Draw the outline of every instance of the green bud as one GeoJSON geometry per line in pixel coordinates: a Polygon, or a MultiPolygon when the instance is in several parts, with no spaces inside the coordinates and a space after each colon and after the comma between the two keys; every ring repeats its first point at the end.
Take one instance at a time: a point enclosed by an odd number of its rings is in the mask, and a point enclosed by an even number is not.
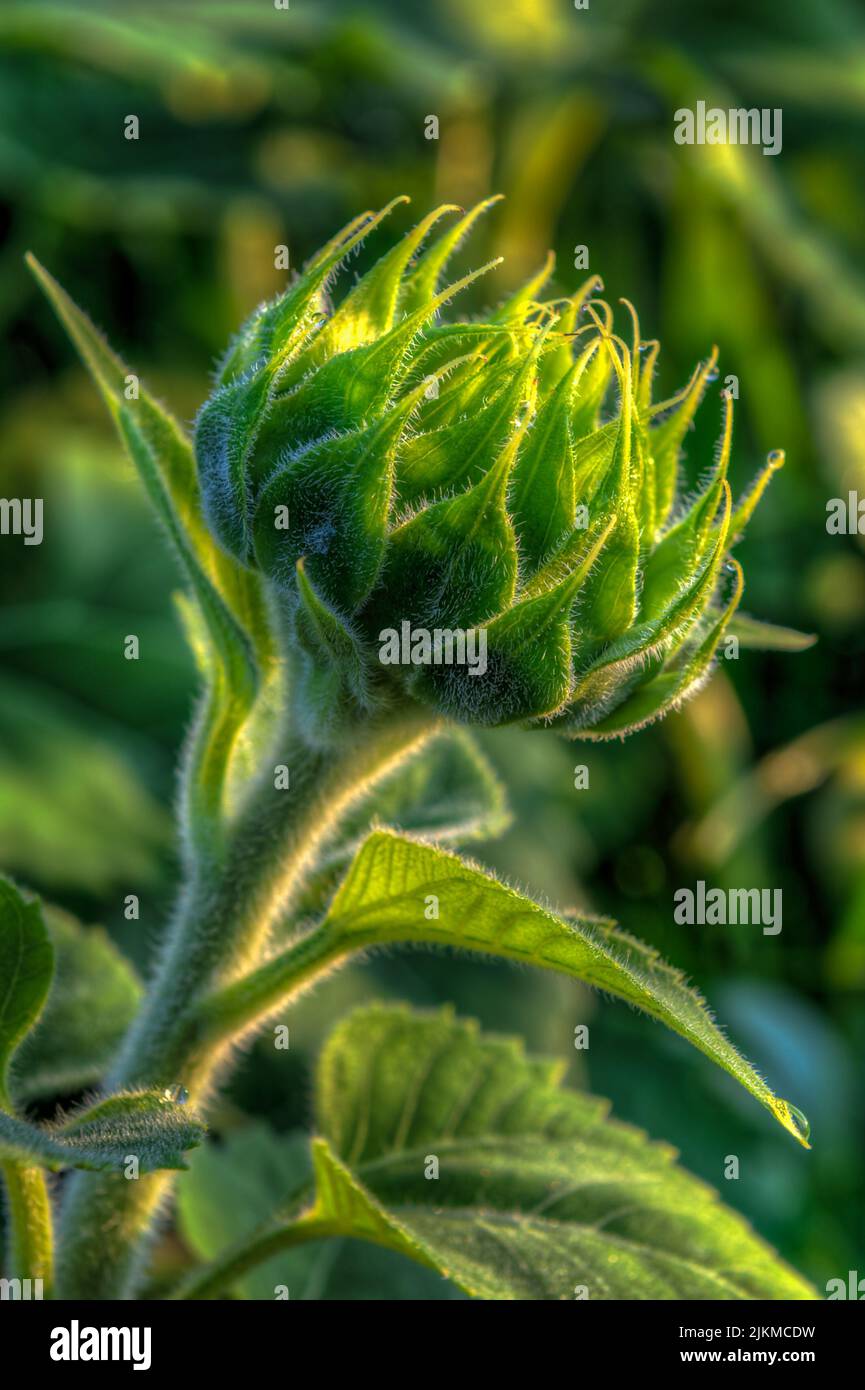
{"type": "Polygon", "coordinates": [[[776,453],[739,507],[732,506],[727,478],[732,439],[732,401],[725,397],[720,448],[710,473],[686,504],[680,476],[683,440],[715,370],[715,351],[676,398],[654,403],[651,385],[659,344],[642,342],[636,311],[625,300],[633,331],[630,345],[615,333],[613,310],[595,296],[603,286],[593,277],[566,300],[542,300],[553,260],[486,319],[442,323],[438,312],[497,261],[441,289],[445,266],[490,199],[423,246],[437,222],[459,209],[440,207],[403,238],[333,307],[332,284],[346,258],[394,207],[356,218],[317,255],[281,297],[256,311],[229,349],[196,424],[196,457],[206,518],[220,544],[245,565],[264,574],[285,614],[304,728],[311,739],[328,739],[361,714],[413,699],[467,724],[548,723],[577,738],[621,735],[664,714],[703,682],[741,596],[741,572],[726,559],[782,456],[776,453]]]}

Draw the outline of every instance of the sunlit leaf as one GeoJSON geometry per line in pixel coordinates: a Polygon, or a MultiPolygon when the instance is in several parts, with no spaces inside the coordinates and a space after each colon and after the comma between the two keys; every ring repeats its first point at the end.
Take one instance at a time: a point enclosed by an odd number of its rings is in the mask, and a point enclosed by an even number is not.
{"type": "Polygon", "coordinates": [[[318,1221],[332,1220],[343,1233],[383,1243],[439,1270],[474,1296],[489,1299],[701,1299],[811,1299],[814,1291],[749,1230],[742,1218],[721,1206],[715,1193],[675,1165],[671,1149],[650,1143],[640,1132],[608,1119],[604,1103],[561,1088],[562,1063],[525,1057],[520,1041],[480,1036],[474,1024],[454,1020],[450,1013],[417,1016],[406,1009],[375,1007],[357,1012],[336,1029],[322,1056],[317,1085],[317,1125],[324,1139],[314,1144],[318,1221]]]}
{"type": "Polygon", "coordinates": [[[334,957],[372,946],[397,942],[434,944],[479,951],[571,975],[639,1008],[678,1033],[741,1083],[795,1137],[807,1146],[807,1132],[789,1103],[776,1097],[766,1083],[721,1032],[697,991],[653,950],[612,924],[586,918],[563,918],[467,863],[437,848],[383,830],[374,832],[359,850],[319,930],[334,957]]]}

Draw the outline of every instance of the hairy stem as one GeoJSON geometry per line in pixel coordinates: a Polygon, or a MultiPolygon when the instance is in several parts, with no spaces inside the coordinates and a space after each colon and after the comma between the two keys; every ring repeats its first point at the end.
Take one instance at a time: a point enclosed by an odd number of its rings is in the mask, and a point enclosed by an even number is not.
{"type": "MultiPolygon", "coordinates": [[[[247,1272],[281,1252],[316,1240],[354,1235],[339,1218],[323,1215],[315,1204],[296,1218],[276,1226],[268,1224],[223,1253],[202,1269],[193,1271],[176,1289],[172,1295],[174,1300],[205,1300],[217,1297],[222,1291],[234,1284],[247,1272]]],[[[370,1243],[405,1254],[403,1246],[392,1242],[383,1231],[379,1233],[369,1230],[361,1237],[370,1243]]],[[[432,1268],[436,1268],[419,1251],[412,1256],[417,1262],[432,1268]]]]}
{"type": "MultiPolygon", "coordinates": [[[[258,965],[273,927],[285,918],[317,851],[364,792],[425,743],[439,725],[417,709],[361,726],[352,742],[328,754],[312,749],[292,738],[277,761],[289,767],[290,787],[278,790],[270,768],[231,833],[220,868],[197,872],[183,887],[157,971],[143,1008],[127,1037],[108,1087],[183,1085],[199,1108],[205,1103],[231,1053],[231,1031],[212,1032],[203,1047],[196,1021],[199,1002],[205,995],[229,986],[258,965]]],[[[146,1248],[145,1239],[171,1183],[165,1172],[132,1179],[112,1174],[77,1173],[71,1178],[63,1209],[58,1264],[58,1291],[61,1297],[105,1299],[131,1295],[146,1248]]]]}
{"type": "Polygon", "coordinates": [[[1,1165],[7,1197],[8,1251],[8,1273],[12,1278],[42,1281],[42,1297],[51,1297],[53,1275],[53,1236],[52,1213],[45,1174],[41,1168],[29,1166],[14,1160],[8,1160],[1,1165]]]}
{"type": "Polygon", "coordinates": [[[197,1270],[180,1285],[171,1297],[177,1300],[205,1300],[216,1297],[245,1273],[280,1252],[312,1241],[344,1234],[337,1221],[321,1219],[313,1208],[290,1224],[260,1231],[243,1243],[233,1247],[203,1269],[197,1270]]]}
{"type": "Polygon", "coordinates": [[[192,1021],[198,1033],[200,1047],[209,1047],[213,1039],[238,1035],[263,1018],[273,1009],[288,1002],[325,971],[336,961],[349,954],[349,949],[326,928],[318,927],[303,935],[282,952],[253,972],[202,999],[192,1021]]]}

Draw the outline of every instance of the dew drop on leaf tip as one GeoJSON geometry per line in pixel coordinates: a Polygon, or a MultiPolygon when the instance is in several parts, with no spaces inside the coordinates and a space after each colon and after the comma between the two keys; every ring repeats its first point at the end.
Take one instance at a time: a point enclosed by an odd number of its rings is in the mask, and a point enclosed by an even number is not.
{"type": "Polygon", "coordinates": [[[787,1110],[792,1124],[797,1134],[803,1141],[807,1143],[810,1137],[810,1124],[804,1113],[788,1101],[784,1101],[787,1110]]]}

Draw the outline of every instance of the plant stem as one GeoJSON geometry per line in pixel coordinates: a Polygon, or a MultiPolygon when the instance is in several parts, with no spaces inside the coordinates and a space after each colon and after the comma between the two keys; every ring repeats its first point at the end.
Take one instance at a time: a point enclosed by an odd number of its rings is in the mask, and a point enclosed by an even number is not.
{"type": "Polygon", "coordinates": [[[320,976],[336,960],[348,954],[350,949],[344,942],[338,941],[326,927],[320,926],[305,934],[257,970],[202,999],[194,1018],[201,1046],[212,1045],[212,1039],[238,1035],[279,1005],[290,1002],[308,984],[320,976]]]}
{"type": "Polygon", "coordinates": [[[53,1276],[53,1238],[52,1213],[45,1175],[41,1168],[24,1164],[14,1160],[8,1160],[1,1165],[7,1196],[8,1244],[8,1275],[14,1279],[42,1280],[42,1298],[51,1297],[53,1276]]]}
{"type": "MultiPolygon", "coordinates": [[[[339,1217],[323,1216],[316,1204],[295,1219],[276,1226],[270,1225],[261,1228],[245,1240],[233,1246],[202,1269],[193,1271],[176,1289],[171,1297],[176,1300],[205,1300],[216,1297],[221,1291],[235,1283],[245,1273],[280,1252],[312,1241],[334,1237],[357,1236],[339,1217]]],[[[388,1239],[386,1235],[370,1230],[364,1232],[362,1239],[388,1250],[397,1250],[404,1255],[405,1250],[388,1239]]],[[[435,1268],[419,1251],[412,1256],[420,1263],[435,1268]]]]}
{"type": "Polygon", "coordinates": [[[313,1208],[292,1223],[258,1232],[246,1241],[233,1247],[203,1269],[194,1271],[171,1295],[176,1300],[204,1300],[215,1297],[245,1273],[281,1251],[316,1240],[345,1234],[337,1221],[321,1219],[313,1208]]]}
{"type": "MultiPolygon", "coordinates": [[[[231,1036],[213,1034],[203,1047],[194,1021],[201,996],[230,985],[259,964],[272,928],[285,917],[318,849],[365,792],[436,733],[439,724],[417,709],[358,727],[354,740],[330,753],[313,750],[293,737],[278,760],[290,770],[290,789],[276,789],[272,769],[262,778],[243,815],[232,829],[220,868],[198,873],[184,885],[156,975],[143,1007],[128,1036],[108,1085],[108,1089],[183,1084],[197,1105],[203,1106],[231,1052],[231,1036]]],[[[63,1209],[58,1267],[58,1293],[65,1298],[117,1298],[131,1295],[145,1251],[143,1241],[170,1186],[170,1174],[158,1173],[132,1180],[113,1174],[76,1173],[70,1180],[63,1209]]]]}

